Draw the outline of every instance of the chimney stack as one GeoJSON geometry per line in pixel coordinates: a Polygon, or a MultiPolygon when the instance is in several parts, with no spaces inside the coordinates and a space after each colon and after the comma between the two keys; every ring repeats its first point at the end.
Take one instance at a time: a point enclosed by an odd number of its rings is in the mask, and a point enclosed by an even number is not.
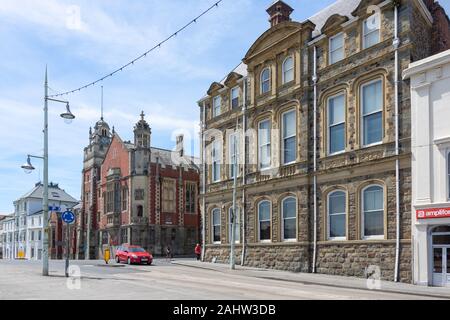
{"type": "Polygon", "coordinates": [[[181,134],[176,137],[176,148],[177,152],[179,152],[180,157],[183,157],[184,155],[184,135],[181,134]]]}
{"type": "Polygon", "coordinates": [[[272,27],[273,27],[282,22],[287,21],[291,21],[290,15],[295,10],[292,8],[284,2],[280,0],[276,0],[278,1],[274,1],[272,5],[266,10],[270,17],[269,22],[270,20],[271,26],[272,27]]]}

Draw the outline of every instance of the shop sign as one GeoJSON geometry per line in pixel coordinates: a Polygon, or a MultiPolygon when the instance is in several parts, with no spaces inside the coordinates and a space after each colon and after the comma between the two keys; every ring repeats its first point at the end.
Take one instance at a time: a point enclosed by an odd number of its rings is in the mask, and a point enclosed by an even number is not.
{"type": "Polygon", "coordinates": [[[438,208],[424,209],[416,210],[416,215],[417,219],[424,219],[445,218],[450,218],[450,207],[448,208],[438,208]]]}

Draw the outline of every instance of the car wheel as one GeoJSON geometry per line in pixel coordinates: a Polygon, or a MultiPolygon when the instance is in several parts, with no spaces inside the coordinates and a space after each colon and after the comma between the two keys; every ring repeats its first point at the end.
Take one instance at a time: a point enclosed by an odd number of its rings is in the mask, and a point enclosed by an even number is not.
{"type": "Polygon", "coordinates": [[[119,256],[116,256],[116,262],[119,263],[120,263],[120,259],[119,256]]]}
{"type": "Polygon", "coordinates": [[[128,258],[127,262],[130,266],[131,264],[131,260],[132,259],[128,258]]]}
{"type": "Polygon", "coordinates": [[[150,266],[152,263],[152,261],[149,261],[147,264],[150,266]]]}

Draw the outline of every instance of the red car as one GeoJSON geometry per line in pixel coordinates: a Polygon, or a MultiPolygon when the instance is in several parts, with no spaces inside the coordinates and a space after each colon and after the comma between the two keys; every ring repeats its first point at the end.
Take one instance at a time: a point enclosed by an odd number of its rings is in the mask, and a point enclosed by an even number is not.
{"type": "Polygon", "coordinates": [[[140,264],[146,264],[151,265],[153,260],[153,256],[142,248],[142,247],[130,245],[121,245],[116,251],[115,259],[117,263],[125,262],[131,265],[131,264],[135,263],[140,264]]]}

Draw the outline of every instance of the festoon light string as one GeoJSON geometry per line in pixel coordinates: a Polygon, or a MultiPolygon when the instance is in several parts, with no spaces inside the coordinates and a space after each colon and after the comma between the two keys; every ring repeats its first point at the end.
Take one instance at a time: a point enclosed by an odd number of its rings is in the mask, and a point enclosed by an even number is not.
{"type": "Polygon", "coordinates": [[[73,90],[60,93],[52,95],[49,95],[49,97],[58,97],[71,94],[82,90],[95,85],[100,82],[122,71],[126,68],[132,65],[136,62],[146,57],[150,53],[160,47],[165,43],[196,22],[214,8],[219,6],[219,4],[224,0],[220,0],[211,5],[211,6],[189,22],[159,43],[133,60],[122,66],[114,71],[103,77],[99,79],[88,84],[73,90]]]}

